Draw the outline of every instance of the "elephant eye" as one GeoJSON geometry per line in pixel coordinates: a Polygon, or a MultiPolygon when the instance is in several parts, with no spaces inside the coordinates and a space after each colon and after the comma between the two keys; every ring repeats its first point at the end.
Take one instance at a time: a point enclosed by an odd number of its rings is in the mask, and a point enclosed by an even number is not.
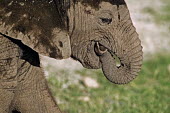
{"type": "Polygon", "coordinates": [[[112,18],[100,18],[101,22],[104,24],[110,24],[112,22],[112,18]]]}

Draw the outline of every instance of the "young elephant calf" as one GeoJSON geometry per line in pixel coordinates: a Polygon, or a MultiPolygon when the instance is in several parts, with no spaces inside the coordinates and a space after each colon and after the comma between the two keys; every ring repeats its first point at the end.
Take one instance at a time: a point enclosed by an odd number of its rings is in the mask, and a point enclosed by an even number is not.
{"type": "Polygon", "coordinates": [[[42,69],[39,65],[39,61],[40,61],[38,54],[34,51],[28,47],[23,45],[20,41],[15,40],[9,37],[6,37],[2,35],[0,35],[0,86],[0,113],[31,113],[60,113],[60,111],[56,103],[51,95],[46,82],[43,70],[42,69]],[[27,58],[30,57],[31,59],[27,58]],[[24,51],[27,50],[27,52],[24,51]]]}
{"type": "Polygon", "coordinates": [[[0,99],[5,99],[0,101],[0,107],[2,112],[8,112],[8,109],[13,110],[15,109],[24,113],[54,113],[59,111],[49,93],[43,73],[40,67],[39,58],[38,54],[32,50],[34,50],[43,55],[58,59],[62,59],[71,57],[80,62],[85,68],[92,69],[102,69],[103,73],[108,80],[116,84],[126,84],[133,80],[137,76],[141,69],[143,57],[141,42],[131,19],[125,0],[0,0],[0,25],[1,41],[0,57],[1,61],[0,74],[0,89],[0,99]],[[8,39],[4,38],[9,36],[8,39]],[[9,37],[13,37],[14,39],[9,38],[9,37]]]}

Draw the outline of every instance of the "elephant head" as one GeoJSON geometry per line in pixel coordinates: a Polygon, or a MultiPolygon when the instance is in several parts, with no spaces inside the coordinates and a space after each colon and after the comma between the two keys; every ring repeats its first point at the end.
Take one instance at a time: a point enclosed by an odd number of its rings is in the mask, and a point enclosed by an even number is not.
{"type": "Polygon", "coordinates": [[[84,67],[91,69],[95,69],[102,68],[104,74],[107,79],[112,82],[118,84],[125,84],[129,82],[134,79],[137,75],[141,68],[143,56],[142,58],[142,49],[141,42],[131,20],[129,12],[126,4],[124,0],[89,0],[91,1],[85,0],[78,0],[73,2],[73,4],[68,11],[70,25],[69,29],[71,45],[72,55],[73,58],[81,62],[84,67]]]}
{"type": "Polygon", "coordinates": [[[141,42],[139,39],[138,35],[130,17],[128,9],[124,0],[1,0],[0,5],[0,33],[22,41],[26,45],[30,47],[41,54],[49,56],[55,58],[66,58],[71,57],[79,61],[86,68],[93,69],[97,69],[102,68],[104,74],[108,80],[114,83],[119,84],[124,84],[129,82],[134,79],[137,75],[141,68],[143,56],[141,42]]]}

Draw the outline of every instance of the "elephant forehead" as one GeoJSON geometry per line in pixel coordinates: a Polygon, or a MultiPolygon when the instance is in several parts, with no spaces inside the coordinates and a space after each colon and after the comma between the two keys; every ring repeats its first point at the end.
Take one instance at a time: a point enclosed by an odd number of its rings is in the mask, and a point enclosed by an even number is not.
{"type": "Polygon", "coordinates": [[[122,5],[126,4],[124,0],[75,0],[73,1],[79,2],[79,1],[85,4],[87,4],[95,8],[99,8],[99,4],[102,2],[108,2],[112,4],[113,5],[122,5]]]}
{"type": "Polygon", "coordinates": [[[100,8],[101,9],[110,10],[114,10],[111,8],[117,8],[117,6],[113,5],[109,2],[102,2],[99,4],[100,8]]]}

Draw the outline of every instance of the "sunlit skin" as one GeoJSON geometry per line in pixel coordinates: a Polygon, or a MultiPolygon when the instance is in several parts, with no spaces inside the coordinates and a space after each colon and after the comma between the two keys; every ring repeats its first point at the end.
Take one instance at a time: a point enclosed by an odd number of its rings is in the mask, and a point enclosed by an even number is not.
{"type": "Polygon", "coordinates": [[[124,0],[90,0],[92,1],[84,0],[45,0],[1,0],[0,5],[0,42],[1,42],[7,45],[0,45],[2,48],[0,54],[4,58],[0,60],[2,66],[1,68],[3,75],[0,79],[0,97],[2,97],[0,103],[0,112],[8,113],[14,110],[23,113],[61,113],[49,90],[40,63],[39,54],[45,55],[57,59],[63,59],[71,57],[79,61],[85,68],[94,69],[102,69],[103,73],[108,80],[116,84],[126,84],[133,80],[138,74],[141,68],[143,56],[141,42],[131,20],[128,9],[124,0]],[[13,68],[8,73],[7,69],[11,64],[13,68]],[[10,57],[11,53],[14,57],[10,57]],[[7,97],[6,101],[3,100],[7,97]],[[11,72],[17,72],[14,74],[11,72]]]}

